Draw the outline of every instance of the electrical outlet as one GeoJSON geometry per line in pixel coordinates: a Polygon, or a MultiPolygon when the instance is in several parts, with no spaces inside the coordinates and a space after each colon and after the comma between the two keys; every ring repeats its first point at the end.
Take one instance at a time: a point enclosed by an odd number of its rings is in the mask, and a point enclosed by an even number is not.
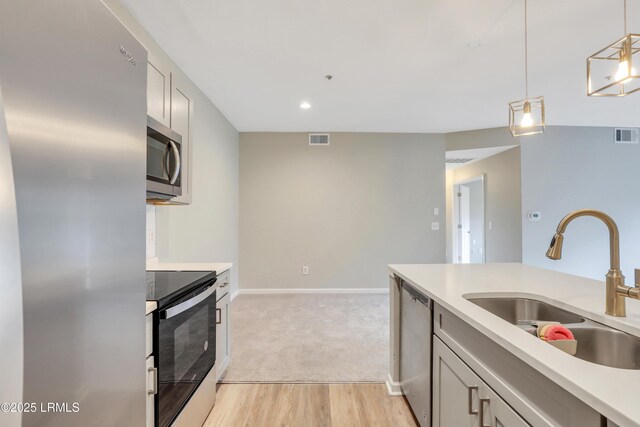
{"type": "Polygon", "coordinates": [[[302,274],[304,275],[308,275],[309,273],[309,267],[307,266],[303,266],[302,269],[302,274]]]}
{"type": "Polygon", "coordinates": [[[439,229],[439,222],[432,222],[431,225],[431,230],[434,231],[438,231],[439,229]]]}

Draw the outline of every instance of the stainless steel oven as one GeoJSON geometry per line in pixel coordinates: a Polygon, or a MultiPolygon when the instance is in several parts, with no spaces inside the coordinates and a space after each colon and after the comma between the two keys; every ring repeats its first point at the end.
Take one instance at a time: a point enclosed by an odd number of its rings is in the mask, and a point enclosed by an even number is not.
{"type": "Polygon", "coordinates": [[[151,117],[147,116],[147,199],[154,199],[167,200],[182,194],[181,185],[181,147],[182,137],[177,133],[151,117]]]}
{"type": "MultiPolygon", "coordinates": [[[[154,338],[154,351],[158,373],[158,383],[156,401],[156,425],[162,427],[171,426],[183,411],[188,412],[187,408],[195,393],[200,392],[201,384],[208,377],[215,364],[216,324],[216,272],[148,272],[147,284],[154,289],[148,291],[148,300],[157,300],[158,308],[155,313],[154,338]]],[[[212,407],[216,389],[212,399],[208,399],[212,407]]],[[[204,415],[208,414],[209,407],[204,415]]]]}

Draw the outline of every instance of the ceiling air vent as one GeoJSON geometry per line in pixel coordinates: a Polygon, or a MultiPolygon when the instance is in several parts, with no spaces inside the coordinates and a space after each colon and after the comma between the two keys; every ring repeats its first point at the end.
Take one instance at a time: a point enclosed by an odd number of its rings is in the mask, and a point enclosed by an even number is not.
{"type": "Polygon", "coordinates": [[[628,144],[637,144],[639,141],[639,133],[637,128],[615,128],[615,143],[628,144]]]}
{"type": "Polygon", "coordinates": [[[314,146],[326,146],[330,144],[329,134],[309,134],[309,145],[314,146]]]}
{"type": "Polygon", "coordinates": [[[468,158],[447,158],[446,161],[446,163],[451,164],[461,164],[469,162],[473,160],[474,159],[468,158]]]}

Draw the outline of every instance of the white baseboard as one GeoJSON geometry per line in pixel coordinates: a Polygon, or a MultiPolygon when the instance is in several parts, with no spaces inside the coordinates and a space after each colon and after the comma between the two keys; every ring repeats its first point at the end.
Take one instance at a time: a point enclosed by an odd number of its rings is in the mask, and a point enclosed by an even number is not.
{"type": "Polygon", "coordinates": [[[239,290],[235,290],[237,291],[232,292],[230,297],[230,301],[232,301],[239,295],[240,291],[239,290]]]}
{"type": "Polygon", "coordinates": [[[390,292],[388,288],[308,288],[273,288],[271,289],[240,289],[233,294],[230,298],[234,299],[236,294],[284,294],[386,294],[390,292]]]}
{"type": "Polygon", "coordinates": [[[388,374],[385,382],[388,392],[389,395],[394,396],[400,396],[404,394],[401,388],[400,383],[396,382],[393,381],[390,374],[388,374]]]}

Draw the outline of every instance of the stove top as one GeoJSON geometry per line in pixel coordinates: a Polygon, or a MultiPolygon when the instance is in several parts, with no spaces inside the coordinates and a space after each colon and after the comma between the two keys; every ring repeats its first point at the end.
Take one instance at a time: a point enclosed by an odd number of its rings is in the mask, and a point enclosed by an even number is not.
{"type": "Polygon", "coordinates": [[[216,271],[147,271],[147,301],[156,301],[158,304],[158,308],[165,306],[181,296],[216,278],[216,271]]]}

